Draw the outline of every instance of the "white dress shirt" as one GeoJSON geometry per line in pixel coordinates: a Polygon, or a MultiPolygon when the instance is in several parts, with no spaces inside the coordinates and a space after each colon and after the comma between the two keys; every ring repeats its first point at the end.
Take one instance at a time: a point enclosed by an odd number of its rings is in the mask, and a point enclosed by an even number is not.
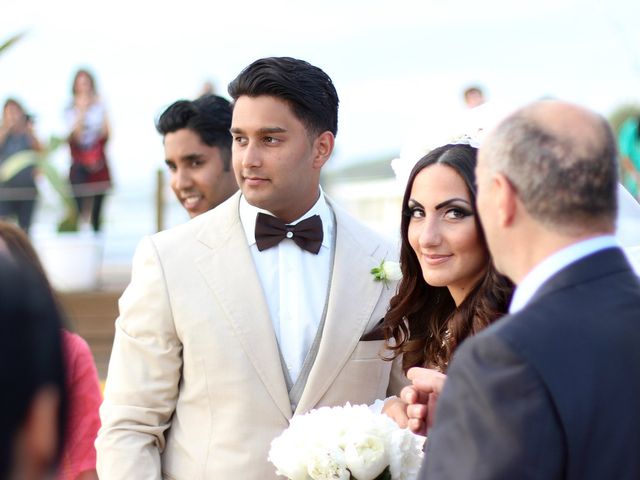
{"type": "Polygon", "coordinates": [[[553,254],[545,259],[533,268],[525,277],[515,290],[509,309],[509,313],[513,314],[523,309],[541,286],[555,274],[569,265],[591,254],[604,249],[618,246],[614,236],[605,235],[592,238],[571,245],[553,254]]]}
{"type": "Polygon", "coordinates": [[[323,225],[323,242],[317,255],[302,249],[291,239],[285,238],[276,246],[262,251],[258,250],[255,239],[255,221],[258,213],[272,214],[249,204],[243,195],[240,200],[240,217],[262,287],[264,292],[277,341],[291,379],[294,384],[299,375],[308,352],[313,342],[324,311],[330,278],[334,229],[333,215],[321,190],[318,200],[309,211],[290,224],[295,224],[314,215],[319,215],[323,225]]]}

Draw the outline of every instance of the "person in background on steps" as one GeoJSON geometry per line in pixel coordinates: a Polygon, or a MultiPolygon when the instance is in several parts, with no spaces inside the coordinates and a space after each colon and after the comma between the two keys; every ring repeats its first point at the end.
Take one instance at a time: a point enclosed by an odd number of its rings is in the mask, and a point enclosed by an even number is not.
{"type": "Polygon", "coordinates": [[[85,221],[89,218],[94,232],[100,231],[101,227],[103,204],[106,193],[111,187],[111,180],[106,153],[106,145],[110,135],[110,127],[105,107],[97,92],[96,84],[93,74],[85,69],[81,69],[76,72],[72,85],[72,101],[65,111],[65,118],[69,133],[67,139],[69,144],[72,162],[69,176],[78,209],[79,221],[85,221]]]}

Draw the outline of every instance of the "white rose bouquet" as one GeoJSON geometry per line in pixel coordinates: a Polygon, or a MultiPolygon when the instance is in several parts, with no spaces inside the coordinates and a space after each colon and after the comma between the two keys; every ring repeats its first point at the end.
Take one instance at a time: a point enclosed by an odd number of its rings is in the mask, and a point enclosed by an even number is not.
{"type": "Polygon", "coordinates": [[[292,480],[412,480],[416,478],[422,461],[422,447],[424,438],[400,427],[386,415],[373,413],[366,405],[353,406],[347,403],[344,407],[324,407],[293,418],[288,429],[272,441],[268,459],[276,466],[276,473],[292,480]]]}

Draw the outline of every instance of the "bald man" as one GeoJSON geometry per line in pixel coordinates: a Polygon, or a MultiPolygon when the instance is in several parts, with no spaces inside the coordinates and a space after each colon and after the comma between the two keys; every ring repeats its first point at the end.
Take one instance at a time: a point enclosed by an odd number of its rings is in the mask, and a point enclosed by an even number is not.
{"type": "Polygon", "coordinates": [[[488,137],[480,150],[477,169],[479,213],[496,267],[517,284],[508,316],[461,345],[451,364],[429,435],[421,479],[639,479],[640,471],[640,282],[613,238],[616,213],[617,157],[613,135],[604,118],[577,106],[557,101],[541,101],[523,108],[504,120],[488,137]]]}

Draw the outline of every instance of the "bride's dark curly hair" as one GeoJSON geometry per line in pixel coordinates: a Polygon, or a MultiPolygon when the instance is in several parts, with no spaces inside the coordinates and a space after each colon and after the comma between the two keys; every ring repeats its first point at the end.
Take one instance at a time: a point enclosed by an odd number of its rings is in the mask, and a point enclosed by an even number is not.
{"type": "Polygon", "coordinates": [[[405,371],[414,366],[434,368],[444,372],[455,349],[465,338],[478,332],[506,313],[514,285],[505,277],[499,274],[495,269],[485,242],[484,234],[477,215],[474,216],[479,238],[486,252],[487,267],[484,275],[457,309],[447,287],[435,287],[425,282],[417,256],[408,241],[408,230],[411,217],[408,206],[415,177],[424,169],[435,164],[447,165],[455,170],[465,182],[475,211],[476,192],[475,168],[478,150],[470,145],[450,144],[432,150],[417,163],[410,174],[402,202],[401,239],[400,258],[402,277],[384,320],[383,327],[388,349],[392,352],[390,359],[403,355],[403,367],[405,371]]]}

